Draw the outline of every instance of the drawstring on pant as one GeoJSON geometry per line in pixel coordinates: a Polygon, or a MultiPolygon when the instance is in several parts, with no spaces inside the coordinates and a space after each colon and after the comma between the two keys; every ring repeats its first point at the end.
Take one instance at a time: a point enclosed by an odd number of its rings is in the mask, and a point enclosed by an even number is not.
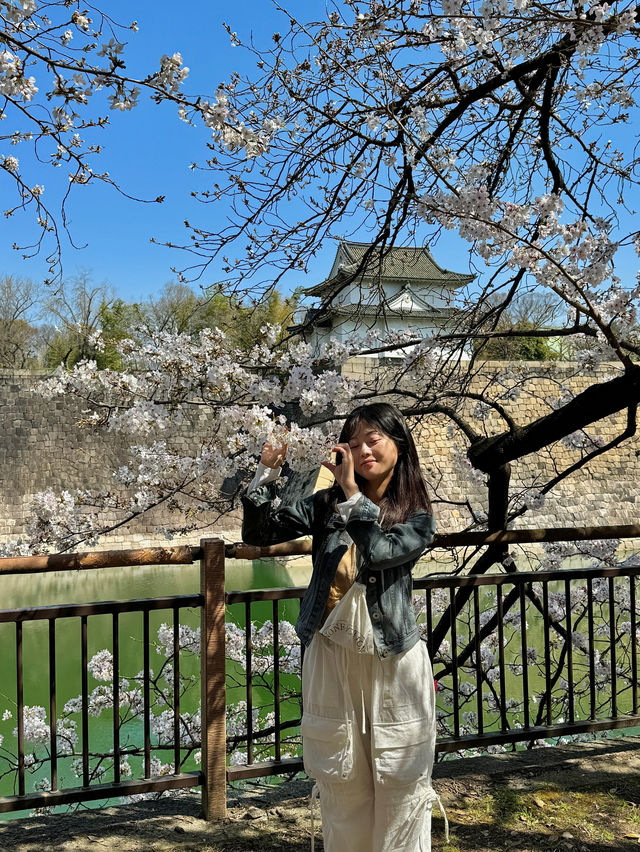
{"type": "MultiPolygon", "coordinates": [[[[365,697],[362,680],[362,670],[360,664],[360,660],[357,660],[356,668],[360,694],[360,704],[361,722],[360,726],[362,735],[366,735],[367,731],[366,722],[366,714],[365,697]]],[[[354,655],[347,652],[343,649],[343,662],[347,679],[350,680],[351,676],[350,668],[353,664],[353,659],[354,655]]],[[[347,691],[345,692],[346,704],[352,711],[355,723],[357,723],[357,714],[352,700],[347,691]]]]}
{"type": "Polygon", "coordinates": [[[439,795],[436,796],[438,805],[444,820],[445,828],[445,842],[448,843],[449,841],[449,825],[447,817],[446,812],[442,803],[439,795]]]}
{"type": "Polygon", "coordinates": [[[440,797],[432,787],[429,788],[427,802],[432,805],[437,802],[439,808],[444,820],[445,828],[445,841],[449,843],[449,825],[445,809],[441,801],[440,797]]]}
{"type": "Polygon", "coordinates": [[[313,787],[311,792],[309,804],[311,820],[311,852],[314,852],[315,848],[315,830],[314,807],[314,800],[319,798],[319,789],[316,782],[313,787]]]}

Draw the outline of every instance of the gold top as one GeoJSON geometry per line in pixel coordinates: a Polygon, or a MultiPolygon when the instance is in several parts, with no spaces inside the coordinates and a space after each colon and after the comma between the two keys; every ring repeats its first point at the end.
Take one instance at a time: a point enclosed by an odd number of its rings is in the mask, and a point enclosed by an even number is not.
{"type": "Polygon", "coordinates": [[[323,623],[337,604],[344,596],[355,580],[356,574],[356,548],[353,542],[338,564],[333,582],[330,587],[328,600],[323,617],[323,623]]]}

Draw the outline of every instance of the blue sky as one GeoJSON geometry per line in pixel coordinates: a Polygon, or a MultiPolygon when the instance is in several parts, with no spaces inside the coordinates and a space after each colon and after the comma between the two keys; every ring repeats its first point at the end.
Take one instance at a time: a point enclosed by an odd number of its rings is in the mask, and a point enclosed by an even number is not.
{"type": "MultiPolygon", "coordinates": [[[[192,190],[205,188],[206,175],[192,172],[188,165],[204,160],[209,133],[204,127],[191,128],[178,119],[176,107],[168,103],[157,105],[141,100],[140,106],[127,114],[110,111],[110,126],[92,137],[104,147],[94,166],[106,171],[130,195],[149,198],[165,195],[164,204],[140,204],[99,183],[77,188],[71,197],[67,209],[72,236],[79,250],[65,240],[63,247],[64,278],[89,270],[95,283],[105,283],[126,300],[144,299],[159,290],[165,282],[177,279],[170,267],[182,268],[189,264],[189,254],[150,243],[151,239],[181,243],[189,242],[184,219],[213,231],[224,225],[226,212],[223,204],[200,205],[190,194],[192,190]]],[[[233,3],[200,2],[179,7],[157,0],[110,0],[104,5],[114,19],[126,25],[137,19],[140,32],[125,32],[127,71],[133,76],[143,76],[158,67],[161,54],[180,51],[190,72],[185,91],[211,96],[221,81],[228,80],[233,70],[252,72],[253,60],[242,48],[233,48],[222,25],[223,19],[245,40],[252,36],[257,44],[270,45],[272,32],[286,29],[288,22],[269,0],[237,0],[233,3]]],[[[26,260],[10,247],[15,242],[28,242],[40,233],[29,211],[9,219],[0,218],[0,275],[9,273],[42,280],[48,275],[45,254],[26,260]]],[[[447,232],[433,252],[436,259],[442,266],[462,272],[468,271],[468,243],[447,232]]],[[[316,283],[328,274],[336,247],[328,242],[314,258],[307,274],[290,274],[281,290],[316,283]]],[[[47,201],[55,208],[55,200],[66,187],[66,171],[39,166],[28,182],[44,184],[47,201]]],[[[327,15],[323,0],[291,0],[286,7],[301,19],[318,19],[327,15]]],[[[619,267],[627,284],[632,282],[638,260],[628,251],[623,253],[619,267]]],[[[212,265],[199,283],[205,285],[224,279],[220,264],[212,265]]],[[[28,162],[27,147],[14,149],[23,164],[28,162]]]]}

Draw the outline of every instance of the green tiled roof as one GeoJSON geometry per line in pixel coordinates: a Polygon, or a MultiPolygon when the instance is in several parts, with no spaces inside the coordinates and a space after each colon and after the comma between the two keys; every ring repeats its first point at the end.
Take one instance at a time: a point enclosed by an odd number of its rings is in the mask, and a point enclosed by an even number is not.
{"type": "MultiPolygon", "coordinates": [[[[427,247],[411,247],[395,246],[383,251],[376,249],[368,260],[366,268],[362,274],[362,278],[410,280],[456,288],[473,281],[474,275],[454,272],[443,268],[435,261],[427,247]]],[[[353,274],[363,261],[365,253],[371,246],[366,243],[341,241],[336,256],[342,255],[342,263],[334,276],[316,285],[306,289],[306,294],[319,296],[332,291],[353,274]]]]}

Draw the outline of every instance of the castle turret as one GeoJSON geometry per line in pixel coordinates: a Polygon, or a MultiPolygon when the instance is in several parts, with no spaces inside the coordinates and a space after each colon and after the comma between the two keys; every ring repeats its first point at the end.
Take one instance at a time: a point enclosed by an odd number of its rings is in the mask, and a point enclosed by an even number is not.
{"type": "Polygon", "coordinates": [[[472,281],[473,275],[453,272],[443,268],[435,261],[427,247],[393,247],[382,250],[373,248],[370,244],[343,240],[339,244],[329,276],[320,283],[305,289],[305,295],[319,299],[319,305],[312,308],[301,308],[295,317],[298,327],[306,325],[303,335],[316,348],[333,337],[340,341],[356,338],[362,339],[370,332],[376,330],[381,333],[415,330],[420,336],[427,336],[446,327],[455,315],[453,304],[455,292],[472,281]]]}

